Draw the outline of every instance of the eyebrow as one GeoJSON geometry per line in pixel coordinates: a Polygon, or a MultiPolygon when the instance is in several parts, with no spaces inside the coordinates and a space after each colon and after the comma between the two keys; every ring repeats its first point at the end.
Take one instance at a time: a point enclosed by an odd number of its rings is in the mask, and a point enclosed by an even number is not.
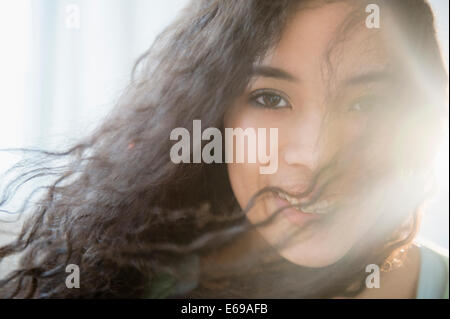
{"type": "Polygon", "coordinates": [[[381,82],[392,78],[392,74],[387,71],[383,70],[381,71],[372,71],[366,72],[353,76],[350,77],[343,82],[348,86],[352,86],[368,84],[376,82],[381,82]]]}
{"type": "MultiPolygon", "coordinates": [[[[392,78],[392,74],[386,70],[376,71],[370,71],[355,75],[350,77],[344,81],[345,85],[350,86],[362,85],[377,82],[381,82],[392,78]]],[[[300,80],[296,77],[288,72],[282,69],[268,66],[258,65],[260,66],[254,66],[252,74],[254,76],[259,76],[273,78],[281,79],[293,82],[299,82],[300,80]]]]}
{"type": "Polygon", "coordinates": [[[273,78],[281,79],[293,82],[299,82],[299,79],[285,70],[278,68],[266,66],[260,66],[254,66],[253,69],[253,76],[259,76],[273,78]]]}

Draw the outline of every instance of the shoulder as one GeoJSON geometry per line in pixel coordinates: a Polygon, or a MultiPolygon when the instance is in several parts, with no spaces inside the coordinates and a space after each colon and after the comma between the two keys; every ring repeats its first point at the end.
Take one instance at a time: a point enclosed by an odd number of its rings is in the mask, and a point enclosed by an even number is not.
{"type": "Polygon", "coordinates": [[[418,281],[416,299],[444,299],[448,298],[449,284],[449,255],[448,250],[431,243],[425,242],[421,242],[417,244],[420,251],[420,269],[418,281]]]}
{"type": "Polygon", "coordinates": [[[199,257],[196,255],[188,255],[181,258],[175,266],[173,272],[163,272],[156,274],[148,284],[143,296],[146,299],[156,299],[177,298],[177,296],[181,296],[195,288],[198,284],[199,278],[199,257]]]}
{"type": "Polygon", "coordinates": [[[176,285],[176,277],[171,275],[167,273],[160,273],[155,276],[148,284],[143,296],[144,299],[161,299],[170,298],[176,285]]]}

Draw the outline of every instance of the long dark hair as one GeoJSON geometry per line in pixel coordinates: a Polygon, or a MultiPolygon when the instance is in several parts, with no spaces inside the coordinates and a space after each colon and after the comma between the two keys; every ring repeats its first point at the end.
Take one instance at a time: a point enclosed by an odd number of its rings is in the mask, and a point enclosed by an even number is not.
{"type": "MultiPolygon", "coordinates": [[[[256,194],[246,209],[240,209],[229,184],[225,164],[173,164],[169,157],[171,145],[170,132],[175,127],[191,128],[193,119],[201,119],[203,127],[222,127],[223,117],[227,109],[244,90],[249,81],[254,63],[263,57],[277,42],[285,25],[299,4],[310,1],[276,0],[202,0],[192,2],[174,23],[160,35],[152,46],[137,62],[128,88],[113,111],[94,133],[64,152],[23,150],[25,154],[32,154],[33,162],[27,162],[28,168],[6,186],[0,204],[5,205],[21,185],[42,176],[56,177],[45,189],[45,194],[32,207],[32,213],[16,240],[0,248],[0,260],[22,253],[19,267],[0,281],[0,296],[6,298],[22,297],[31,298],[73,298],[142,297],[158,275],[165,272],[176,274],[179,265],[186,257],[206,255],[234,242],[240,236],[258,225],[250,227],[245,215],[261,194],[275,191],[267,188],[256,194]],[[80,289],[66,289],[67,264],[80,265],[82,283],[80,289]]],[[[326,297],[356,293],[362,289],[365,264],[374,263],[384,264],[393,253],[411,242],[418,225],[418,209],[427,194],[422,189],[414,203],[407,203],[415,209],[397,219],[364,254],[358,247],[340,261],[328,267],[313,269],[298,266],[278,259],[255,268],[240,264],[239,273],[224,271],[224,275],[211,278],[206,271],[199,274],[199,286],[183,295],[197,297],[326,297]]],[[[405,1],[379,1],[381,7],[388,7],[397,17],[401,38],[414,50],[411,54],[418,67],[436,87],[431,94],[416,94],[412,121],[425,117],[430,120],[420,128],[423,138],[412,149],[405,149],[402,154],[413,154],[415,169],[426,167],[434,148],[426,148],[439,135],[438,124],[443,108],[442,101],[447,79],[436,40],[431,9],[423,0],[405,1]],[[408,152],[425,149],[429,150],[418,155],[408,152]]],[[[408,145],[409,136],[400,134],[396,145],[408,145]]],[[[24,167],[22,162],[6,173],[13,174],[24,167]]]]}

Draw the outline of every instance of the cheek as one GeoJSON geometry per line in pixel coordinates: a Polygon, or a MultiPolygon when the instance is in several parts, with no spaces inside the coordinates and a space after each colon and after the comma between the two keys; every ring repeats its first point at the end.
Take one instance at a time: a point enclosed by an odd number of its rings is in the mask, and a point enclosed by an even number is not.
{"type": "Polygon", "coordinates": [[[367,129],[368,122],[366,117],[358,115],[359,114],[353,115],[349,114],[345,119],[339,119],[331,125],[330,130],[331,134],[335,139],[341,143],[340,146],[345,147],[353,144],[363,137],[367,129]]]}
{"type": "Polygon", "coordinates": [[[237,128],[243,128],[241,129],[252,128],[256,129],[259,128],[266,128],[271,127],[275,124],[274,120],[276,113],[269,111],[271,110],[257,109],[240,101],[236,105],[231,108],[225,115],[224,120],[224,127],[237,128]]]}
{"type": "MultiPolygon", "coordinates": [[[[268,186],[268,175],[260,173],[260,167],[265,164],[259,163],[257,142],[258,138],[256,133],[255,145],[249,145],[248,140],[234,139],[232,147],[234,156],[233,163],[227,164],[227,167],[230,183],[235,196],[242,209],[244,209],[253,195],[261,189],[268,186]],[[237,149],[244,150],[244,163],[236,163],[237,149]],[[248,163],[250,149],[256,151],[255,158],[257,163],[248,163]]],[[[268,128],[273,127],[273,116],[263,110],[258,110],[247,105],[241,102],[232,107],[225,115],[223,123],[225,128],[230,128],[234,129],[239,128],[243,130],[250,128],[257,133],[259,128],[268,128]]],[[[270,139],[266,138],[266,148],[267,150],[270,139]]]]}
{"type": "Polygon", "coordinates": [[[226,165],[227,166],[230,183],[234,194],[238,202],[242,209],[246,209],[245,208],[252,195],[253,195],[258,191],[262,184],[258,168],[254,165],[235,163],[231,163],[226,165]]]}

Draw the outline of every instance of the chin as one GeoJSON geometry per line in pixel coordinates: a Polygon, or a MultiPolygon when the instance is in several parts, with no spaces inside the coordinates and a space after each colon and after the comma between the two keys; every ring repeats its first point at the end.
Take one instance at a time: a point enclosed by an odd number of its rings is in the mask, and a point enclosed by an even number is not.
{"type": "Polygon", "coordinates": [[[306,242],[282,249],[278,252],[281,256],[290,262],[300,266],[316,268],[329,266],[335,263],[345,256],[349,249],[345,249],[344,247],[337,247],[333,245],[308,243],[310,242],[306,242]]]}

